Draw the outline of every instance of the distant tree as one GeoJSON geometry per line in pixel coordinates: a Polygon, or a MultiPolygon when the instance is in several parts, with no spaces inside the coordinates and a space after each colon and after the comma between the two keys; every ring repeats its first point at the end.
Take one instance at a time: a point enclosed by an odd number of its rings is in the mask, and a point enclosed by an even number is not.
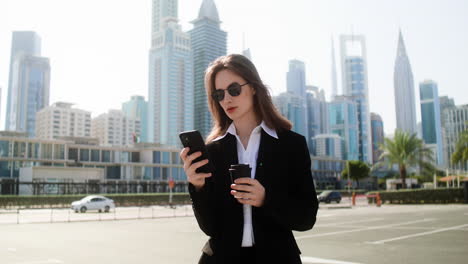
{"type": "Polygon", "coordinates": [[[416,134],[411,134],[397,130],[396,131],[393,140],[385,137],[384,143],[379,147],[383,152],[380,157],[378,162],[373,166],[376,167],[387,165],[390,169],[394,164],[398,165],[400,177],[402,180],[402,187],[406,189],[407,168],[418,166],[424,170],[431,170],[434,168],[433,163],[434,161],[433,156],[433,152],[423,144],[422,140],[416,137],[416,134]]]}
{"type": "MultiPolygon", "coordinates": [[[[357,185],[358,189],[359,187],[359,180],[369,177],[370,173],[370,167],[365,163],[361,161],[357,160],[351,160],[353,161],[348,161],[349,163],[350,177],[351,179],[356,181],[357,185]]],[[[348,166],[345,166],[345,168],[342,172],[342,177],[345,178],[348,176],[348,166]]]]}

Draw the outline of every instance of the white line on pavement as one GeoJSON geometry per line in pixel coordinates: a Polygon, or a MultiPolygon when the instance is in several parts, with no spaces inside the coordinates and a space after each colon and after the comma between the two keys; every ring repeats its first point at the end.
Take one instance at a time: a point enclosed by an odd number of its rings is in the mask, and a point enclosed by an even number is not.
{"type": "Polygon", "coordinates": [[[406,239],[409,238],[421,236],[428,235],[441,232],[458,229],[468,226],[468,224],[464,224],[466,225],[461,225],[452,227],[444,228],[432,231],[425,232],[413,234],[411,235],[402,236],[394,238],[376,241],[370,242],[365,242],[368,244],[384,244],[384,243],[393,241],[406,239]]]}
{"type": "Polygon", "coordinates": [[[63,261],[55,259],[49,259],[47,260],[34,261],[30,261],[15,263],[18,264],[59,264],[64,263],[63,261]]]}
{"type": "Polygon", "coordinates": [[[303,256],[305,257],[301,257],[302,262],[304,263],[308,263],[312,264],[316,263],[323,264],[360,264],[358,263],[353,262],[337,261],[339,260],[326,259],[311,257],[303,256]]]}
{"type": "Polygon", "coordinates": [[[364,231],[379,229],[383,229],[385,228],[398,226],[411,224],[424,222],[433,221],[436,219],[422,219],[424,220],[420,220],[407,222],[395,224],[386,225],[370,227],[363,228],[351,230],[343,231],[332,232],[317,234],[301,236],[296,237],[296,240],[302,239],[315,237],[319,237],[333,235],[348,233],[364,231]]]}
{"type": "Polygon", "coordinates": [[[372,219],[356,221],[347,222],[337,223],[324,224],[324,225],[319,224],[314,227],[324,227],[340,225],[344,225],[356,223],[372,222],[375,221],[383,220],[385,218],[374,218],[372,219]]]}

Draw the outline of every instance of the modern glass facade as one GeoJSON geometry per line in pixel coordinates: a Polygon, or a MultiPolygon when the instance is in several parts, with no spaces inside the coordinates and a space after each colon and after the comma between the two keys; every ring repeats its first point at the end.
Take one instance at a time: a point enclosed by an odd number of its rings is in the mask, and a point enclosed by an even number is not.
{"type": "Polygon", "coordinates": [[[341,58],[344,94],[350,98],[355,103],[357,115],[358,129],[358,142],[359,160],[370,163],[372,162],[371,133],[369,104],[368,100],[367,65],[365,42],[364,36],[358,35],[346,35],[340,37],[341,47],[341,58]]]}
{"type": "Polygon", "coordinates": [[[140,135],[140,142],[148,142],[148,127],[147,123],[148,119],[147,115],[148,109],[148,104],[145,100],[143,96],[132,96],[130,101],[122,103],[122,110],[125,116],[134,119],[140,120],[140,128],[141,126],[140,135]]]}
{"type": "Polygon", "coordinates": [[[412,134],[417,133],[416,118],[416,113],[414,89],[414,83],[412,71],[408,56],[407,55],[406,50],[401,31],[400,30],[399,37],[398,46],[394,69],[394,81],[395,103],[397,129],[412,134]]]}
{"type": "Polygon", "coordinates": [[[39,36],[35,32],[29,31],[14,31],[12,34],[11,50],[10,57],[9,80],[8,87],[8,93],[6,110],[5,127],[6,130],[10,130],[10,114],[12,101],[11,97],[13,93],[12,87],[13,77],[13,65],[18,56],[30,55],[31,56],[40,56],[41,52],[41,40],[39,36]]]}
{"type": "Polygon", "coordinates": [[[155,17],[159,18],[159,30],[152,32],[152,45],[149,56],[149,82],[148,115],[148,138],[150,142],[171,146],[180,146],[178,135],[181,131],[192,130],[194,126],[193,118],[194,114],[193,66],[190,36],[186,33],[182,31],[173,12],[169,10],[160,10],[163,8],[173,9],[173,3],[177,1],[153,0],[153,6],[158,5],[161,9],[153,9],[153,26],[155,22],[155,17]],[[164,16],[167,12],[171,16],[164,16]]]}
{"type": "Polygon", "coordinates": [[[110,180],[142,180],[165,181],[171,178],[177,181],[186,181],[186,176],[183,170],[182,163],[179,157],[179,149],[170,149],[143,145],[132,148],[116,147],[105,147],[94,145],[82,145],[76,144],[72,141],[54,140],[45,140],[5,135],[0,135],[0,178],[19,178],[19,168],[35,166],[50,166],[73,167],[104,168],[105,179],[110,180]]]}
{"type": "Polygon", "coordinates": [[[310,140],[309,131],[308,127],[309,127],[307,114],[306,89],[305,70],[305,66],[304,62],[297,60],[289,60],[289,70],[287,73],[287,93],[294,95],[296,97],[294,100],[294,107],[291,103],[289,106],[288,113],[289,114],[288,118],[293,124],[293,130],[298,133],[306,137],[309,142],[310,140]]]}
{"type": "Polygon", "coordinates": [[[371,113],[371,118],[372,144],[373,160],[374,164],[377,163],[382,152],[380,149],[380,143],[381,145],[384,141],[384,134],[383,123],[382,119],[379,115],[375,113],[371,113]]]}
{"type": "Polygon", "coordinates": [[[358,124],[356,104],[348,98],[343,96],[337,96],[334,101],[330,102],[329,105],[330,133],[339,135],[344,141],[344,156],[343,154],[345,160],[359,160],[358,135],[358,124]]]}
{"type": "Polygon", "coordinates": [[[422,131],[423,139],[425,143],[431,145],[435,145],[435,154],[436,160],[438,165],[442,166],[444,164],[442,134],[442,130],[440,116],[440,106],[438,94],[438,90],[437,83],[431,80],[427,80],[419,84],[420,90],[421,113],[422,121],[422,131]]]}
{"type": "Polygon", "coordinates": [[[287,92],[274,97],[273,101],[276,107],[280,112],[285,117],[292,122],[293,126],[292,130],[298,133],[304,135],[307,139],[307,132],[306,122],[304,122],[304,117],[305,119],[307,108],[304,106],[305,100],[299,96],[291,93],[287,92]]]}
{"type": "Polygon", "coordinates": [[[226,55],[227,51],[227,33],[220,29],[220,22],[216,6],[212,0],[204,0],[199,11],[198,18],[192,22],[195,26],[189,33],[191,37],[193,59],[194,77],[194,126],[197,131],[198,129],[204,138],[208,135],[211,130],[212,124],[212,120],[208,105],[204,82],[204,77],[205,71],[210,62],[221,56],[226,55]]]}
{"type": "Polygon", "coordinates": [[[24,54],[16,56],[12,69],[12,90],[8,97],[9,101],[9,107],[7,119],[8,121],[6,129],[11,131],[26,132],[31,137],[35,137],[36,112],[49,105],[50,73],[49,58],[36,57],[24,54]]]}

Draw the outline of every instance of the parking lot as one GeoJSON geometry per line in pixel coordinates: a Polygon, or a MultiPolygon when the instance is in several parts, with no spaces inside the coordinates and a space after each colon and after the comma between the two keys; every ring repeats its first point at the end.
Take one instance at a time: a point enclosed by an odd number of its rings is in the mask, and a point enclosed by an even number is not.
{"type": "MultiPolygon", "coordinates": [[[[468,258],[468,205],[444,205],[398,206],[385,205],[379,208],[372,206],[364,206],[351,208],[329,207],[321,207],[316,225],[312,231],[294,233],[302,252],[303,263],[465,263],[468,258]]],[[[102,221],[94,220],[71,222],[17,224],[13,223],[0,223],[0,263],[17,264],[78,263],[196,263],[206,240],[205,236],[199,229],[194,216],[173,217],[102,221]]],[[[174,209],[164,208],[169,212],[174,209]]]]}

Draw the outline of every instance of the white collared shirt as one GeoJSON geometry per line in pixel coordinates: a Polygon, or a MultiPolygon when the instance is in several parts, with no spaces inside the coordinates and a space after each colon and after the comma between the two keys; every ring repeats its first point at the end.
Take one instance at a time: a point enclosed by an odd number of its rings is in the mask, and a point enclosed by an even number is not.
{"type": "MultiPolygon", "coordinates": [[[[251,169],[251,179],[255,178],[258,153],[260,143],[261,135],[261,129],[262,129],[271,136],[278,139],[276,131],[266,126],[266,124],[262,121],[260,125],[253,129],[250,136],[248,141],[247,148],[244,147],[236,131],[233,121],[224,135],[216,138],[213,141],[219,140],[225,137],[229,133],[235,136],[237,140],[237,144],[238,164],[248,164],[251,169]]],[[[252,222],[252,209],[251,205],[243,205],[243,209],[244,223],[243,230],[242,247],[252,247],[255,243],[252,222]]]]}

